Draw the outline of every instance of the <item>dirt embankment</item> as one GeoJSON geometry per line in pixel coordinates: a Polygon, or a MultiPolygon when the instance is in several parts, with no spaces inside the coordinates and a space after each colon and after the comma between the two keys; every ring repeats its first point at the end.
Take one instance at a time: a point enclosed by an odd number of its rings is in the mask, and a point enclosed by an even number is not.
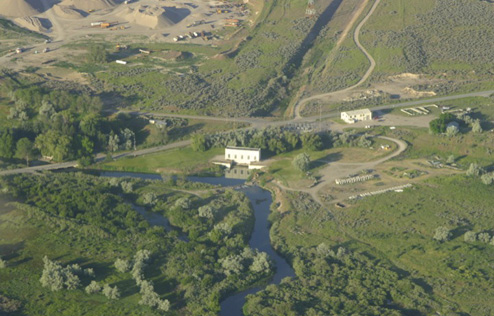
{"type": "Polygon", "coordinates": [[[0,15],[8,17],[23,17],[35,15],[40,13],[39,0],[37,1],[33,0],[29,1],[25,0],[0,0],[0,15]]]}

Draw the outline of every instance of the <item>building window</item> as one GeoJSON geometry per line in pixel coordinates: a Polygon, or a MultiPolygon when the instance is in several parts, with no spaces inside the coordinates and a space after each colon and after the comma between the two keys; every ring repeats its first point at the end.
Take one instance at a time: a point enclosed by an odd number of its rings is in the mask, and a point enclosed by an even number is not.
{"type": "Polygon", "coordinates": [[[234,159],[237,159],[237,155],[233,156],[236,158],[234,159]]]}
{"type": "Polygon", "coordinates": [[[246,158],[249,160],[250,160],[250,155],[246,158]]]}
{"type": "Polygon", "coordinates": [[[230,154],[228,154],[228,158],[230,158],[230,154]]]}
{"type": "Polygon", "coordinates": [[[243,159],[243,155],[242,154],[241,159],[243,159]]]}

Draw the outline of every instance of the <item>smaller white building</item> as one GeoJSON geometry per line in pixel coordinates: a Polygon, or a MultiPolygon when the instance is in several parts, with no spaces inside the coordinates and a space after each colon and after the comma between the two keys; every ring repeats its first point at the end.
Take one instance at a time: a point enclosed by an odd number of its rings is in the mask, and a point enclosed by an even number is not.
{"type": "Polygon", "coordinates": [[[245,164],[249,165],[254,162],[259,162],[261,158],[261,149],[257,148],[234,147],[228,146],[225,150],[225,160],[234,162],[240,164],[245,164]]]}
{"type": "Polygon", "coordinates": [[[352,124],[359,121],[363,121],[372,120],[372,112],[368,109],[361,109],[357,110],[344,112],[341,112],[341,119],[345,121],[347,123],[352,124]]]}

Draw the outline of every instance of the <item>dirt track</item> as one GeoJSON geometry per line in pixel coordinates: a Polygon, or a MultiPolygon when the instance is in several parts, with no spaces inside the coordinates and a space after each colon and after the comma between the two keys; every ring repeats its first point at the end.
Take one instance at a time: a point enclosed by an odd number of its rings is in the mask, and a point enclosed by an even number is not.
{"type": "Polygon", "coordinates": [[[334,181],[335,179],[347,177],[351,174],[354,174],[366,169],[373,169],[378,165],[399,155],[407,149],[407,145],[404,141],[388,137],[380,136],[379,138],[394,142],[398,145],[398,149],[386,157],[373,161],[361,163],[346,163],[330,162],[325,168],[320,171],[321,177],[318,183],[314,187],[305,189],[303,188],[289,188],[278,183],[278,186],[285,190],[290,191],[304,192],[310,194],[313,199],[323,206],[325,205],[319,196],[319,192],[323,189],[324,185],[334,181]]]}
{"type": "MultiPolygon", "coordinates": [[[[354,32],[354,40],[357,46],[362,52],[366,56],[370,63],[370,65],[366,72],[357,83],[351,86],[344,89],[332,92],[315,95],[298,101],[294,107],[295,117],[297,119],[302,119],[301,113],[306,103],[313,100],[325,98],[334,95],[345,94],[354,89],[362,85],[370,76],[374,70],[376,63],[372,56],[371,56],[360,42],[359,37],[360,31],[363,26],[368,20],[372,15],[379,4],[381,0],[376,0],[372,7],[362,21],[359,23],[354,32]]],[[[350,22],[347,27],[347,29],[351,29],[351,28],[355,22],[365,6],[368,2],[368,0],[365,0],[361,8],[350,22]]],[[[342,36],[338,42],[340,46],[347,34],[343,33],[342,36]]],[[[336,52],[339,48],[338,43],[334,50],[336,52]]]]}

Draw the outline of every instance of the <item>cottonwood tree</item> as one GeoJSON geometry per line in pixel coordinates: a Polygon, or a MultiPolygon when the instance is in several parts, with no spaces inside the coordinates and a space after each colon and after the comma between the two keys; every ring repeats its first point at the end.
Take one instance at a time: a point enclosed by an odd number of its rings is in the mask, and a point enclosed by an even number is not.
{"type": "Polygon", "coordinates": [[[102,288],[97,282],[93,280],[85,289],[85,292],[88,294],[93,294],[98,293],[100,292],[102,288]]]}
{"type": "Polygon", "coordinates": [[[293,159],[292,164],[297,170],[304,172],[308,171],[310,166],[310,159],[309,155],[305,153],[302,153],[298,155],[293,159]]]}
{"type": "Polygon", "coordinates": [[[471,163],[466,173],[468,177],[469,176],[479,176],[481,174],[482,168],[476,163],[471,163]]]}
{"type": "Polygon", "coordinates": [[[473,242],[477,241],[477,235],[476,233],[472,231],[469,231],[464,234],[464,241],[467,242],[473,242]]]}
{"type": "Polygon", "coordinates": [[[446,131],[446,135],[449,137],[452,137],[458,134],[459,132],[459,131],[458,127],[457,127],[453,125],[448,127],[447,127],[446,131]]]}
{"type": "Polygon", "coordinates": [[[119,144],[120,140],[118,136],[118,135],[112,133],[109,135],[108,142],[108,150],[111,152],[116,152],[119,148],[119,144]]]}
{"type": "Polygon", "coordinates": [[[206,141],[206,139],[204,135],[202,134],[196,133],[191,136],[191,148],[195,151],[199,152],[203,152],[207,150],[206,141]]]}
{"type": "Polygon", "coordinates": [[[73,289],[77,288],[80,284],[79,278],[75,275],[71,266],[63,267],[58,263],[50,260],[46,255],[43,259],[44,267],[40,281],[43,287],[49,287],[53,291],[57,291],[63,289],[65,286],[69,289],[73,289]]]}
{"type": "Polygon", "coordinates": [[[481,120],[475,120],[472,124],[472,132],[477,133],[482,133],[483,131],[480,121],[481,120]]]}
{"type": "Polygon", "coordinates": [[[120,298],[120,292],[117,286],[115,286],[112,288],[109,284],[105,284],[103,287],[102,292],[108,299],[113,300],[120,298]]]}
{"type": "Polygon", "coordinates": [[[14,139],[11,131],[10,130],[6,130],[0,133],[0,158],[4,158],[9,159],[13,157],[14,156],[15,146],[14,139]]]}
{"type": "Polygon", "coordinates": [[[435,233],[433,237],[436,240],[440,242],[448,241],[451,237],[451,230],[445,227],[441,226],[436,228],[435,233]]]}
{"type": "Polygon", "coordinates": [[[481,176],[481,181],[486,185],[491,185],[494,181],[494,173],[486,173],[481,176]]]}
{"type": "Polygon", "coordinates": [[[118,258],[115,262],[114,265],[118,272],[124,273],[130,271],[131,267],[132,267],[131,263],[127,260],[122,259],[118,258]]]}
{"type": "Polygon", "coordinates": [[[449,155],[446,162],[449,164],[451,164],[455,162],[455,157],[454,155],[450,155],[450,157],[449,155]]]}
{"type": "Polygon", "coordinates": [[[478,241],[485,243],[489,243],[491,239],[491,237],[489,233],[483,232],[484,233],[479,233],[477,236],[478,241]]]}
{"type": "Polygon", "coordinates": [[[221,260],[220,261],[225,275],[229,276],[233,274],[237,274],[241,272],[244,268],[243,263],[242,264],[243,259],[241,256],[237,255],[231,255],[221,260]]]}
{"type": "Polygon", "coordinates": [[[254,272],[259,273],[263,273],[261,272],[267,273],[271,270],[271,266],[268,254],[264,252],[260,252],[255,256],[253,261],[249,269],[254,272]]]}
{"type": "Polygon", "coordinates": [[[199,217],[207,218],[209,219],[213,219],[214,217],[214,213],[215,213],[212,207],[208,205],[203,206],[199,207],[198,212],[199,217]]]}
{"type": "Polygon", "coordinates": [[[17,142],[16,149],[16,157],[27,160],[26,161],[26,165],[29,166],[29,162],[34,156],[35,151],[33,143],[27,138],[22,138],[17,142]]]}
{"type": "Polygon", "coordinates": [[[153,192],[145,192],[143,196],[143,203],[151,206],[156,204],[157,202],[157,197],[155,193],[153,192]]]}

